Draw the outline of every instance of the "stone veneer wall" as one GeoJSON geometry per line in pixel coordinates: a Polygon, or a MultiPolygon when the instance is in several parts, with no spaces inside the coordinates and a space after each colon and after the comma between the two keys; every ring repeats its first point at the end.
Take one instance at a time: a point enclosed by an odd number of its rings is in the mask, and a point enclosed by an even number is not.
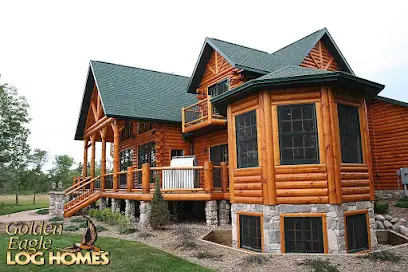
{"type": "Polygon", "coordinates": [[[344,211],[367,210],[370,218],[370,232],[372,249],[377,246],[377,241],[375,233],[376,224],[375,224],[373,204],[371,201],[364,201],[362,202],[352,202],[339,205],[321,204],[310,204],[300,205],[282,204],[273,206],[256,204],[249,204],[235,203],[231,204],[232,228],[232,239],[233,247],[238,247],[237,212],[254,212],[263,213],[264,243],[264,252],[280,253],[281,249],[280,238],[281,238],[280,229],[280,215],[287,213],[325,213],[327,222],[328,250],[329,253],[346,253],[344,222],[344,211]]]}
{"type": "Polygon", "coordinates": [[[64,192],[56,191],[52,191],[48,194],[50,195],[50,200],[49,213],[51,217],[63,217],[64,215],[64,192]]]}
{"type": "Polygon", "coordinates": [[[389,199],[398,198],[404,195],[403,186],[402,187],[401,185],[402,189],[401,191],[397,190],[376,190],[375,193],[376,198],[380,200],[385,200],[389,199]]]}

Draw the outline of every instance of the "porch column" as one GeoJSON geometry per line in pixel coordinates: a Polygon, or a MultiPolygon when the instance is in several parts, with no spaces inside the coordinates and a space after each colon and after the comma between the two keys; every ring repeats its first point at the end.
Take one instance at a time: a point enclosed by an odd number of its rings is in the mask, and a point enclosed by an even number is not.
{"type": "Polygon", "coordinates": [[[104,191],[105,187],[105,183],[106,167],[106,136],[107,128],[105,127],[100,131],[102,142],[102,146],[101,165],[101,179],[100,190],[103,191],[104,191]]]}
{"type": "Polygon", "coordinates": [[[82,172],[83,178],[87,177],[87,163],[88,157],[87,159],[88,151],[88,138],[84,138],[84,151],[83,168],[83,174],[82,172]]]}
{"type": "MultiPolygon", "coordinates": [[[[90,168],[91,166],[90,176],[91,174],[91,179],[95,178],[95,151],[96,153],[95,138],[96,138],[95,135],[93,135],[89,138],[91,138],[91,163],[90,168]]],[[[94,182],[91,182],[90,186],[90,190],[93,191],[94,191],[94,186],[95,186],[94,182]]]]}
{"type": "Polygon", "coordinates": [[[119,143],[120,137],[119,130],[119,126],[117,123],[117,121],[116,121],[112,124],[112,128],[114,133],[114,147],[113,166],[113,192],[116,192],[118,187],[118,178],[117,174],[119,171],[119,143]]]}

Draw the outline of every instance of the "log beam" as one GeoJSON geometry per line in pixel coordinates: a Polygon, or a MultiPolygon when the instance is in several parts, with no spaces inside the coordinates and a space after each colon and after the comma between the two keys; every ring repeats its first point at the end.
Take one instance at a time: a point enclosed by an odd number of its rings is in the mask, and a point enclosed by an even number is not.
{"type": "Polygon", "coordinates": [[[83,163],[83,170],[82,172],[83,178],[87,177],[87,169],[88,153],[88,138],[84,138],[84,146],[83,163]]]}
{"type": "Polygon", "coordinates": [[[114,145],[113,164],[113,192],[116,192],[118,189],[118,182],[119,162],[119,143],[120,139],[119,126],[116,120],[115,122],[111,124],[113,130],[114,136],[114,145]]]}

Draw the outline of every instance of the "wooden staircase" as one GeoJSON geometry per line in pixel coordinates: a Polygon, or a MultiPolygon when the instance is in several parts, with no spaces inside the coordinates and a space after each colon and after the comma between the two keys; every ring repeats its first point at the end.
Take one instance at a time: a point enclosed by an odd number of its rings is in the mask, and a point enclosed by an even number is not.
{"type": "Polygon", "coordinates": [[[99,176],[92,179],[89,177],[83,179],[78,182],[64,191],[64,197],[69,200],[64,205],[64,217],[69,217],[73,215],[82,209],[95,202],[100,198],[100,190],[95,191],[93,188],[93,183],[100,178],[99,176]]]}

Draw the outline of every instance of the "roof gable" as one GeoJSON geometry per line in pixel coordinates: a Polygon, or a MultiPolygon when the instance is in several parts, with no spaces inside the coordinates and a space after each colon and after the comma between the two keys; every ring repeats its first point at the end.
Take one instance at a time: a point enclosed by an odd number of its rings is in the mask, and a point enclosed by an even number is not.
{"type": "Polygon", "coordinates": [[[318,42],[304,59],[300,65],[300,66],[308,68],[318,69],[323,70],[336,71],[340,70],[340,69],[335,58],[327,48],[322,40],[319,40],[318,42]]]}

